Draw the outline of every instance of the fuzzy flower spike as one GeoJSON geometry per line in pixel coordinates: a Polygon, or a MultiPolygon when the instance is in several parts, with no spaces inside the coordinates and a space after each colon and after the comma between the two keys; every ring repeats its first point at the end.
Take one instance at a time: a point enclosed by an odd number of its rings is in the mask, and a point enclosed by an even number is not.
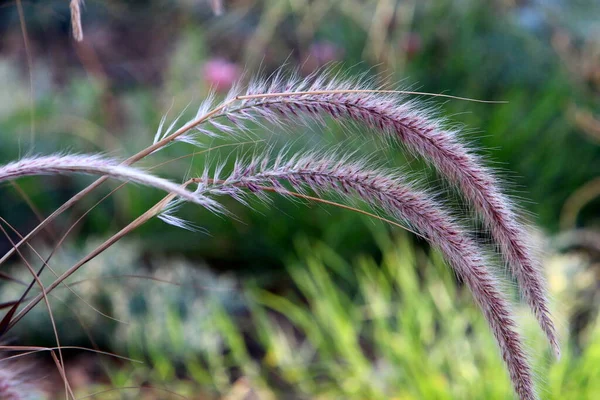
{"type": "Polygon", "coordinates": [[[181,186],[138,169],[119,164],[118,161],[96,155],[59,155],[55,155],[26,158],[0,166],[0,182],[11,180],[26,176],[30,176],[54,174],[72,174],[77,173],[81,174],[104,175],[125,182],[131,182],[155,188],[176,194],[180,199],[201,205],[215,212],[222,210],[220,205],[213,200],[199,194],[188,191],[181,186]]]}
{"type": "MultiPolygon", "coordinates": [[[[323,71],[308,78],[284,78],[279,74],[269,81],[257,80],[249,84],[244,94],[236,89],[230,93],[224,104],[222,112],[214,117],[225,117],[240,129],[246,129],[245,122],[259,123],[262,119],[283,127],[290,119],[298,122],[323,121],[325,116],[343,124],[351,123],[368,127],[385,138],[399,141],[410,151],[422,157],[435,166],[446,179],[456,186],[482,219],[489,230],[519,285],[521,291],[546,335],[556,356],[560,357],[560,348],[557,334],[549,311],[545,280],[541,272],[540,262],[532,250],[527,232],[511,199],[502,192],[498,178],[460,138],[457,130],[447,128],[445,122],[432,116],[433,112],[414,101],[407,101],[404,95],[397,91],[381,91],[371,89],[368,82],[341,78],[323,71]]],[[[214,128],[230,134],[231,127],[212,117],[209,124],[202,125],[198,131],[214,135],[214,128]]]]}
{"type": "Polygon", "coordinates": [[[281,154],[272,161],[267,157],[254,158],[245,163],[237,162],[232,173],[224,179],[218,176],[220,168],[210,179],[207,171],[199,181],[199,189],[203,194],[228,195],[244,202],[245,193],[260,194],[261,190],[275,191],[285,196],[290,196],[286,186],[300,193],[312,191],[318,196],[332,195],[347,201],[358,199],[375,210],[402,221],[422,235],[435,247],[440,250],[461,279],[467,284],[488,322],[497,341],[519,399],[528,400],[537,399],[528,360],[523,348],[508,302],[499,290],[499,281],[488,271],[489,260],[475,242],[455,220],[442,204],[434,200],[431,193],[418,190],[404,181],[399,174],[380,169],[372,169],[363,161],[349,161],[352,157],[337,157],[329,155],[309,153],[304,155],[295,155],[288,159],[281,154]]]}

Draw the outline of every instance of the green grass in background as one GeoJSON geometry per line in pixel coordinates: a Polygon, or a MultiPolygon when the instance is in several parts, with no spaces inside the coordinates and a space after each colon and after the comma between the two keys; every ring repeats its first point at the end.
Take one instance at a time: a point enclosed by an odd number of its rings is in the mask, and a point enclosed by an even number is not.
{"type": "MultiPolygon", "coordinates": [[[[323,243],[297,240],[296,258],[288,260],[287,269],[296,289],[281,288],[280,292],[264,290],[250,281],[243,285],[243,308],[234,309],[214,297],[194,312],[203,314],[203,323],[192,326],[185,320],[192,317],[170,306],[171,298],[163,292],[165,320],[128,319],[137,329],[130,329],[131,335],[118,339],[131,346],[129,356],[145,361],[144,365],[132,363],[118,369],[108,368],[111,388],[135,386],[145,383],[149,387],[168,389],[183,395],[197,395],[201,392],[209,397],[236,396],[252,391],[261,398],[476,399],[512,399],[512,389],[491,332],[467,291],[457,286],[451,271],[436,253],[428,254],[417,247],[403,233],[392,239],[379,228],[372,230],[384,256],[379,263],[368,256],[358,257],[349,264],[323,243]],[[193,334],[201,335],[209,346],[191,351],[193,334]],[[156,331],[167,331],[168,344],[156,340],[156,331]]],[[[593,399],[600,389],[600,324],[592,323],[585,329],[583,350],[576,352],[566,336],[563,356],[559,362],[554,362],[538,328],[526,309],[519,308],[520,323],[533,357],[540,392],[545,399],[593,399]]],[[[554,291],[560,314],[566,312],[563,293],[554,291]]],[[[136,282],[136,286],[148,288],[143,296],[150,299],[153,283],[136,282]]],[[[136,392],[122,391],[121,398],[135,398],[136,392]]],[[[218,286],[204,288],[205,294],[213,293],[218,286]]],[[[153,398],[164,398],[164,393],[156,391],[153,398]]],[[[102,387],[83,389],[82,395],[102,387]]]]}

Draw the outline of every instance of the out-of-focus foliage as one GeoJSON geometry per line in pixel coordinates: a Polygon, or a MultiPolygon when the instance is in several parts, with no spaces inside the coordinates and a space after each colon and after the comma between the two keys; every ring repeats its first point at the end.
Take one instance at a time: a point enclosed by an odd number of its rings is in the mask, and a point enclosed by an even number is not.
{"type": "MultiPolygon", "coordinates": [[[[190,314],[169,306],[169,295],[154,313],[166,313],[159,324],[145,325],[144,318],[128,318],[132,332],[138,324],[168,337],[168,345],[158,338],[142,341],[133,335],[120,344],[133,346],[131,357],[146,360],[146,365],[132,364],[111,372],[111,388],[138,386],[145,382],[150,387],[171,389],[182,395],[196,395],[202,391],[208,396],[256,393],[261,398],[285,398],[460,399],[468,398],[511,399],[512,390],[491,333],[467,291],[456,287],[451,271],[435,253],[428,255],[414,246],[405,234],[393,240],[381,229],[374,229],[374,234],[381,247],[382,259],[378,262],[369,257],[359,257],[349,264],[324,244],[298,240],[296,245],[298,258],[290,259],[286,267],[297,290],[266,291],[250,281],[244,285],[243,300],[247,311],[236,310],[215,298],[199,311],[203,317],[201,333],[212,345],[197,347],[190,333],[199,334],[198,327],[189,326],[190,314]],[[181,351],[168,352],[177,345],[181,351]]],[[[596,316],[581,333],[579,340],[582,347],[573,346],[575,338],[564,332],[565,353],[559,362],[554,362],[534,321],[523,308],[519,314],[538,376],[540,393],[547,399],[592,399],[600,389],[600,326],[596,316]]],[[[561,307],[572,293],[565,290],[565,282],[573,277],[573,268],[565,268],[551,280],[551,285],[560,315],[574,310],[561,307]]],[[[147,287],[142,297],[148,299],[155,296],[151,289],[160,283],[137,281],[134,286],[147,287]]],[[[552,257],[550,261],[564,263],[564,259],[552,257]]],[[[217,286],[206,288],[206,293],[213,293],[217,286]]],[[[163,398],[164,393],[156,392],[153,398],[163,398]]],[[[82,395],[96,389],[84,388],[82,395]]],[[[585,262],[572,260],[572,265],[585,262]]]]}
{"type": "MultiPolygon", "coordinates": [[[[189,352],[196,352],[215,347],[215,343],[206,327],[207,320],[206,315],[212,303],[217,302],[234,311],[241,306],[237,280],[230,276],[215,276],[205,265],[193,264],[182,258],[149,258],[140,253],[141,245],[128,242],[119,242],[112,248],[89,263],[90,268],[83,269],[58,290],[53,305],[53,316],[63,326],[73,327],[60,332],[61,339],[66,343],[88,345],[89,336],[93,337],[95,344],[121,353],[130,351],[138,353],[143,351],[144,343],[151,343],[170,357],[177,358],[189,352]],[[173,339],[168,320],[174,315],[180,316],[184,322],[179,329],[185,337],[173,339]]],[[[12,332],[21,342],[52,346],[55,340],[53,332],[47,328],[52,324],[47,309],[43,306],[34,308],[12,332]]],[[[61,273],[97,246],[100,242],[90,240],[82,250],[67,247],[54,258],[54,272],[61,273]]],[[[9,301],[18,297],[22,290],[22,285],[14,284],[4,285],[0,297],[1,301],[9,301]]],[[[13,277],[26,281],[31,276],[27,270],[21,269],[12,273],[13,277]]],[[[53,273],[42,275],[42,283],[48,286],[55,278],[53,273]]],[[[43,253],[48,249],[37,249],[43,253]]]]}

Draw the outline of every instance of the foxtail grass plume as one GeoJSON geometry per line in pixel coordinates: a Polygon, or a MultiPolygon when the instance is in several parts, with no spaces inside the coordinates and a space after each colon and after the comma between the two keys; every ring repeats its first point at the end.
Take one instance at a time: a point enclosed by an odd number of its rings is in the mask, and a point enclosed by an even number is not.
{"type": "Polygon", "coordinates": [[[0,360],[0,399],[5,400],[40,400],[46,398],[39,386],[39,378],[33,375],[29,369],[21,364],[4,360],[0,360]]]}
{"type": "Polygon", "coordinates": [[[198,204],[214,211],[220,211],[220,206],[215,201],[199,194],[191,192],[174,183],[132,167],[120,165],[118,161],[96,155],[52,155],[36,157],[24,158],[15,162],[0,166],[0,182],[11,180],[26,176],[30,176],[54,174],[68,174],[79,173],[95,175],[104,175],[125,182],[131,182],[163,190],[175,194],[184,200],[198,204]]]}
{"type": "MultiPolygon", "coordinates": [[[[233,128],[218,121],[219,117],[226,118],[236,127],[247,130],[245,122],[260,123],[262,119],[283,128],[290,121],[308,123],[315,120],[324,124],[325,116],[343,124],[350,124],[365,127],[386,139],[398,141],[410,151],[422,157],[434,166],[450,182],[456,187],[485,223],[518,283],[522,294],[528,303],[547,337],[556,356],[560,357],[560,347],[555,327],[551,318],[546,293],[546,283],[541,271],[541,265],[530,244],[530,239],[517,208],[509,197],[502,192],[500,181],[490,168],[486,167],[480,157],[461,140],[459,131],[448,127],[445,121],[436,117],[434,112],[398,91],[374,90],[367,80],[345,79],[326,71],[320,71],[305,79],[296,75],[286,79],[280,73],[270,80],[256,79],[247,86],[245,91],[241,91],[238,85],[230,92],[222,106],[223,110],[197,129],[203,134],[214,134],[214,128],[228,134],[233,128]]],[[[206,109],[206,104],[200,108],[206,109]]]]}
{"type": "Polygon", "coordinates": [[[231,174],[226,177],[220,177],[218,172],[211,176],[206,170],[200,181],[199,191],[207,194],[228,195],[243,201],[246,194],[243,190],[256,194],[269,188],[285,196],[289,193],[286,185],[296,191],[303,193],[309,190],[320,196],[333,195],[349,201],[358,198],[378,212],[382,212],[407,224],[428,240],[433,246],[440,250],[460,278],[467,284],[488,322],[497,341],[516,391],[521,399],[536,399],[531,371],[508,302],[499,290],[499,282],[489,270],[491,263],[486,255],[456,221],[441,203],[434,200],[434,196],[430,193],[416,189],[405,181],[399,174],[380,169],[372,169],[363,161],[352,160],[352,156],[338,157],[321,154],[310,153],[305,155],[295,154],[287,160],[282,153],[272,161],[267,157],[256,157],[245,163],[237,162],[231,174]]]}

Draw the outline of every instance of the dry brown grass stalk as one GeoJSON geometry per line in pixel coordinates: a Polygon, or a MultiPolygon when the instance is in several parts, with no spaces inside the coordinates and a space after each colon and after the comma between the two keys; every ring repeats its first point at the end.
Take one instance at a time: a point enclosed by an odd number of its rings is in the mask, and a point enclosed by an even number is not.
{"type": "Polygon", "coordinates": [[[83,31],[81,21],[81,7],[84,0],[70,0],[71,22],[73,38],[80,43],[83,39],[83,31]]]}

